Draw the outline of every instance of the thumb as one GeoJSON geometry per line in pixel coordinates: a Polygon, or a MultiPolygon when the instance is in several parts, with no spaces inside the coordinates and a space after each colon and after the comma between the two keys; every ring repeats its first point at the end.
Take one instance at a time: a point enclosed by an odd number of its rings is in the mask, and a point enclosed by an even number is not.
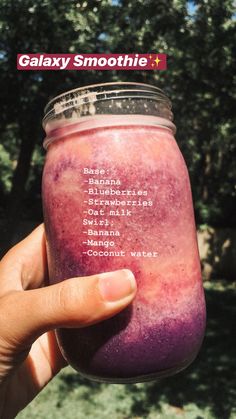
{"type": "Polygon", "coordinates": [[[1,316],[0,323],[1,337],[14,349],[22,349],[33,343],[36,338],[48,330],[60,327],[80,327],[87,326],[111,317],[123,309],[131,302],[135,295],[136,291],[136,283],[132,272],[126,269],[104,273],[87,277],[73,278],[64,281],[58,284],[39,289],[24,291],[14,291],[3,297],[0,301],[1,316]]]}

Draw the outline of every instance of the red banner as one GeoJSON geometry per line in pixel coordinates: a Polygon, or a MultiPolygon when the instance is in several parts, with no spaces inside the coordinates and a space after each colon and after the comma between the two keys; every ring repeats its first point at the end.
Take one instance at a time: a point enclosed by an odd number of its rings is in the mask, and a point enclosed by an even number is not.
{"type": "Polygon", "coordinates": [[[20,70],[93,70],[167,70],[167,55],[155,53],[143,54],[133,53],[135,54],[39,54],[17,54],[17,69],[20,70]]]}

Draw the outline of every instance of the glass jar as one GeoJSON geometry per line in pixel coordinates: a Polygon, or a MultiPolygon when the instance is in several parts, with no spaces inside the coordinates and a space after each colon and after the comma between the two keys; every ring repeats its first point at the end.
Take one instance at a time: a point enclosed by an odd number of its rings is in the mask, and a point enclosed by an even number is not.
{"type": "Polygon", "coordinates": [[[172,121],[171,102],[161,90],[153,86],[137,83],[107,83],[75,89],[53,99],[47,106],[43,123],[46,133],[44,145],[47,151],[42,184],[43,204],[49,266],[50,283],[53,284],[71,277],[88,275],[124,268],[130,269],[136,277],[138,292],[132,304],[118,315],[99,324],[80,329],[60,329],[56,331],[60,348],[67,361],[84,376],[100,381],[115,383],[139,382],[173,374],[189,365],[196,356],[202,343],[205,327],[205,303],[200,268],[190,184],[186,165],[174,138],[175,127],[172,121]]]}

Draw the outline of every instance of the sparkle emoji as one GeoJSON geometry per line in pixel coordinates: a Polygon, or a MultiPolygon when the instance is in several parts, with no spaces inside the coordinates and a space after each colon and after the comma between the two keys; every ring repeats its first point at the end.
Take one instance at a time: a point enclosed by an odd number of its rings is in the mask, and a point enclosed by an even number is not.
{"type": "Polygon", "coordinates": [[[158,67],[159,63],[159,62],[163,61],[159,59],[158,55],[157,54],[155,60],[152,55],[149,55],[150,60],[154,59],[153,60],[151,63],[152,68],[153,67],[155,67],[153,66],[158,67]]]}

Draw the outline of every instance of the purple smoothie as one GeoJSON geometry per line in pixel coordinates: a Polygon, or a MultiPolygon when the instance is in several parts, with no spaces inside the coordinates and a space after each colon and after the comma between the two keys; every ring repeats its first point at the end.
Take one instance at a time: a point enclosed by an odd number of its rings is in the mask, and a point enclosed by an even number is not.
{"type": "Polygon", "coordinates": [[[123,268],[131,269],[136,278],[138,289],[137,295],[132,305],[116,316],[99,324],[81,329],[61,329],[57,331],[58,342],[65,357],[72,366],[84,375],[98,380],[110,382],[137,382],[172,374],[186,367],[196,356],[202,343],[205,327],[205,303],[202,285],[190,186],[186,166],[170,129],[139,124],[130,119],[130,125],[123,126],[121,116],[120,123],[106,128],[89,129],[60,137],[48,147],[46,162],[43,177],[43,201],[49,263],[50,282],[55,283],[71,277],[88,275],[123,268]]]}

